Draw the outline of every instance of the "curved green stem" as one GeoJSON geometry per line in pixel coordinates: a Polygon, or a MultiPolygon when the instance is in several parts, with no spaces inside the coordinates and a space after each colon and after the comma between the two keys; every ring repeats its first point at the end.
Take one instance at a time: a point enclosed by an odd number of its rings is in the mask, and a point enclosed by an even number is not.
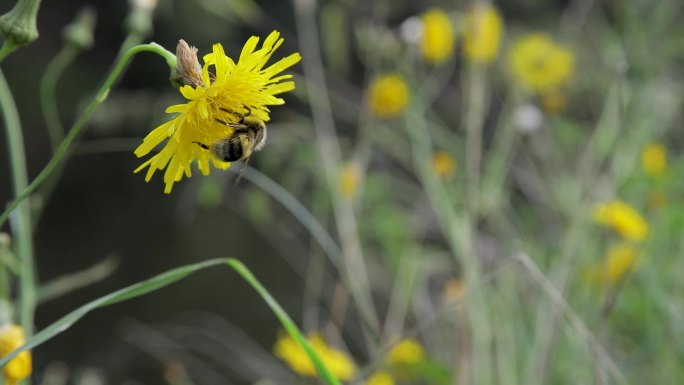
{"type": "Polygon", "coordinates": [[[42,110],[53,153],[56,151],[64,136],[64,131],[56,101],[56,91],[58,82],[63,72],[73,61],[80,50],[74,44],[66,44],[47,66],[40,84],[40,94],[42,110]]]}
{"type": "Polygon", "coordinates": [[[119,57],[118,61],[95,96],[87,106],[82,114],[72,127],[62,142],[49,162],[32,182],[17,195],[0,216],[0,227],[5,223],[11,211],[15,209],[19,204],[37,189],[66,157],[74,141],[78,136],[95,109],[106,99],[111,88],[117,80],[130,60],[138,53],[146,51],[156,53],[165,58],[170,68],[176,68],[176,60],[175,55],[165,49],[161,46],[155,43],[150,43],[136,46],[130,49],[119,57]]]}
{"type": "MultiPolygon", "coordinates": [[[[32,332],[33,318],[35,306],[35,281],[33,251],[31,217],[29,202],[25,201],[19,207],[16,214],[13,218],[14,232],[17,242],[16,253],[20,262],[19,274],[20,278],[20,323],[29,338],[32,332]]],[[[7,136],[7,143],[14,195],[18,198],[28,185],[28,177],[23,136],[20,120],[16,105],[3,73],[0,70],[0,106],[2,110],[7,136]]]]}

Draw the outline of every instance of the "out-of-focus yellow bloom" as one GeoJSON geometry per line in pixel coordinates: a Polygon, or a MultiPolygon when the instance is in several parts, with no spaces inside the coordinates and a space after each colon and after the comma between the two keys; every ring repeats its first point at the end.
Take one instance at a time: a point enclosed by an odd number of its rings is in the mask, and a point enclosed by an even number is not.
{"type": "Polygon", "coordinates": [[[416,339],[403,339],[388,352],[388,359],[391,364],[396,365],[411,365],[419,363],[423,361],[425,357],[425,352],[421,344],[416,339]]]}
{"type": "Polygon", "coordinates": [[[341,170],[340,177],[339,176],[340,192],[344,198],[351,198],[355,196],[358,190],[359,185],[360,181],[360,171],[358,165],[350,163],[345,165],[341,170]]]}
{"type": "Polygon", "coordinates": [[[667,165],[667,155],[665,147],[659,143],[649,143],[643,150],[641,156],[642,166],[645,173],[652,178],[658,178],[664,175],[667,165]]]}
{"type": "MultiPolygon", "coordinates": [[[[32,359],[30,351],[23,351],[9,362],[3,369],[4,380],[7,385],[15,385],[21,380],[29,377],[32,371],[32,359]]],[[[11,324],[7,324],[0,327],[0,357],[4,357],[21,346],[25,344],[24,330],[19,326],[11,324]]]]}
{"type": "Polygon", "coordinates": [[[605,262],[605,278],[610,285],[614,285],[620,282],[628,272],[632,270],[638,261],[638,252],[632,245],[626,244],[620,244],[611,248],[608,252],[605,262]]]}
{"type": "Polygon", "coordinates": [[[468,13],[466,17],[465,28],[463,32],[463,52],[466,58],[474,62],[482,62],[486,63],[492,61],[498,54],[503,28],[502,20],[496,8],[490,4],[485,4],[477,3],[468,13]]]}
{"type": "Polygon", "coordinates": [[[454,33],[451,22],[448,15],[441,9],[434,8],[427,11],[422,17],[423,31],[421,43],[420,47],[425,60],[431,63],[440,63],[452,56],[455,44],[454,33]]]}
{"type": "Polygon", "coordinates": [[[567,104],[567,100],[565,95],[561,92],[557,90],[546,90],[540,95],[542,108],[547,114],[554,115],[558,114],[564,111],[567,104]]]}
{"type": "Polygon", "coordinates": [[[443,292],[444,300],[449,303],[455,303],[460,301],[463,297],[467,291],[467,289],[464,281],[460,279],[449,279],[444,286],[442,292],[443,292]]]}
{"type": "Polygon", "coordinates": [[[389,118],[399,116],[405,109],[409,100],[409,89],[404,79],[398,74],[393,73],[381,76],[371,83],[368,94],[368,100],[370,109],[373,114],[380,118],[389,118]]]}
{"type": "Polygon", "coordinates": [[[639,262],[639,251],[633,246],[626,243],[621,243],[610,248],[607,253],[601,267],[601,274],[600,276],[603,283],[609,286],[614,286],[622,281],[625,277],[639,262]]]}
{"type": "Polygon", "coordinates": [[[573,71],[575,58],[572,52],[555,44],[549,36],[543,33],[535,33],[524,37],[516,42],[510,51],[509,60],[510,69],[515,79],[520,83],[539,92],[545,91],[561,85],[567,81],[573,71]]]}
{"type": "Polygon", "coordinates": [[[394,385],[395,383],[392,377],[386,372],[382,371],[378,371],[371,375],[367,381],[365,385],[394,385]]]}
{"type": "Polygon", "coordinates": [[[444,179],[450,179],[454,176],[456,169],[456,161],[448,152],[442,151],[437,151],[433,154],[431,163],[434,171],[437,175],[444,179]]]}
{"type": "Polygon", "coordinates": [[[643,217],[631,206],[620,200],[615,200],[599,205],[594,212],[594,218],[598,223],[611,228],[623,237],[632,241],[641,241],[645,239],[649,231],[648,225],[643,217]]]}
{"type": "MultiPolygon", "coordinates": [[[[345,353],[339,350],[329,347],[324,340],[319,334],[315,333],[308,337],[308,340],[314,350],[334,376],[341,380],[349,380],[355,376],[357,372],[357,367],[350,357],[345,353]]],[[[301,375],[313,377],[317,377],[318,375],[312,361],[306,353],[289,334],[281,333],[278,338],[274,347],[274,353],[288,364],[293,371],[301,375]]]]}

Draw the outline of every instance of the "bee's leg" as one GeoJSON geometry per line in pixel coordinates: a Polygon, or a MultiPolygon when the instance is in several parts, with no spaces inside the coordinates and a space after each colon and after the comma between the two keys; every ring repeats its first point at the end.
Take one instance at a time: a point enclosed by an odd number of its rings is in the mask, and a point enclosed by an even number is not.
{"type": "Polygon", "coordinates": [[[246,132],[247,130],[247,126],[241,123],[226,123],[226,125],[235,129],[235,132],[240,133],[246,132]]]}
{"type": "Polygon", "coordinates": [[[244,116],[245,118],[246,114],[242,114],[236,111],[220,107],[219,110],[235,116],[239,119],[241,123],[244,121],[244,116]]]}
{"type": "Polygon", "coordinates": [[[197,144],[204,149],[209,150],[209,147],[206,145],[200,142],[194,142],[192,143],[197,144]]]}
{"type": "Polygon", "coordinates": [[[235,179],[234,184],[234,186],[238,184],[243,176],[245,174],[248,163],[250,159],[250,157],[248,157],[244,159],[244,162],[239,174],[238,175],[235,179]]]}

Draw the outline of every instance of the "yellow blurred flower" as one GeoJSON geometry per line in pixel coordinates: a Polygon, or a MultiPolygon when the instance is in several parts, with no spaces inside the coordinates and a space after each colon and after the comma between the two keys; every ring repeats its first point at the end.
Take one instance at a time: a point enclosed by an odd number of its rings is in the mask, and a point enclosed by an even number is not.
{"type": "Polygon", "coordinates": [[[608,251],[602,264],[601,278],[604,283],[610,286],[614,286],[622,281],[625,277],[639,262],[639,252],[635,247],[627,243],[621,243],[610,248],[608,251]]]}
{"type": "Polygon", "coordinates": [[[389,362],[394,365],[411,365],[419,363],[423,361],[425,357],[425,352],[421,344],[416,339],[403,339],[390,350],[388,357],[389,362]]]}
{"type": "Polygon", "coordinates": [[[463,52],[466,58],[474,62],[490,62],[497,56],[499,49],[502,34],[503,26],[502,20],[496,8],[490,4],[477,3],[467,14],[463,34],[463,52]]]}
{"type": "Polygon", "coordinates": [[[360,171],[358,165],[353,163],[349,163],[344,165],[341,171],[339,179],[340,191],[344,198],[351,198],[355,196],[358,190],[359,185],[360,181],[360,171]]]}
{"type": "Polygon", "coordinates": [[[405,109],[409,100],[409,88],[405,81],[400,75],[392,73],[381,76],[371,83],[368,93],[368,100],[370,109],[373,114],[380,118],[389,118],[399,116],[405,109]]]}
{"type": "Polygon", "coordinates": [[[648,225],[643,217],[631,206],[620,200],[614,200],[597,206],[594,212],[594,219],[600,224],[611,228],[623,237],[632,241],[642,241],[647,237],[649,230],[648,225]]]}
{"type": "Polygon", "coordinates": [[[432,8],[422,15],[423,33],[420,47],[425,60],[431,63],[440,63],[452,56],[454,50],[455,42],[454,34],[451,22],[447,13],[442,10],[437,8],[432,8]]]}
{"type": "Polygon", "coordinates": [[[394,385],[395,383],[391,376],[386,372],[382,371],[378,371],[371,375],[368,380],[367,379],[366,385],[394,385]]]}
{"type": "Polygon", "coordinates": [[[667,165],[667,153],[665,147],[659,143],[649,143],[643,150],[641,155],[642,167],[645,173],[652,178],[658,178],[664,175],[667,165]]]}
{"type": "MultiPolygon", "coordinates": [[[[32,359],[30,351],[23,351],[9,362],[3,369],[4,380],[7,385],[15,385],[21,380],[29,377],[32,371],[32,359]]],[[[7,324],[0,327],[0,357],[4,357],[21,346],[25,344],[24,330],[19,326],[11,324],[7,324]]]]}
{"type": "Polygon", "coordinates": [[[449,179],[453,177],[455,173],[456,169],[456,161],[448,152],[444,151],[437,151],[433,153],[431,162],[432,168],[437,175],[444,179],[449,179]]]}
{"type": "Polygon", "coordinates": [[[573,71],[575,58],[572,52],[555,44],[549,36],[543,33],[533,33],[517,41],[513,46],[509,55],[509,63],[512,74],[516,81],[538,92],[545,91],[561,85],[567,81],[573,71]]]}
{"type": "Polygon", "coordinates": [[[546,90],[540,95],[542,108],[547,114],[554,115],[558,114],[564,111],[567,104],[567,100],[565,95],[561,92],[557,90],[546,90]]]}
{"type": "Polygon", "coordinates": [[[638,252],[632,245],[626,244],[621,244],[611,248],[608,252],[605,262],[605,270],[607,282],[612,285],[614,285],[621,281],[629,271],[631,271],[638,262],[638,252]]]}
{"type": "MultiPolygon", "coordinates": [[[[357,368],[354,362],[346,353],[328,346],[320,334],[314,333],[308,337],[308,340],[314,350],[334,376],[341,380],[349,380],[355,376],[357,372],[357,368]]],[[[312,362],[306,353],[289,334],[280,333],[274,347],[274,354],[287,363],[293,371],[301,375],[312,377],[317,377],[318,375],[312,362]]]]}

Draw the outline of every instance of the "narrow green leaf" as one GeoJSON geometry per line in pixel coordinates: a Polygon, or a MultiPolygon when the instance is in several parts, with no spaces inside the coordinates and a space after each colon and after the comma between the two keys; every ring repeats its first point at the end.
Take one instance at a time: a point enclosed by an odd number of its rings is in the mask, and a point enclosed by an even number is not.
{"type": "Polygon", "coordinates": [[[171,270],[146,280],[116,291],[92,301],[78,308],[60,319],[33,336],[28,342],[0,360],[0,367],[2,367],[22,351],[35,348],[60,333],[66,330],[88,313],[98,308],[103,307],[140,296],[156,290],[179,280],[201,269],[226,263],[226,259],[213,259],[181,267],[171,270]]]}
{"type": "Polygon", "coordinates": [[[244,264],[237,260],[230,258],[228,259],[213,259],[180,267],[169,271],[101,297],[78,308],[52,324],[33,336],[28,342],[0,360],[0,368],[5,365],[22,351],[35,348],[60,333],[66,330],[91,311],[137,297],[157,290],[184,278],[191,274],[203,269],[217,265],[226,264],[232,268],[254,288],[271,309],[287,331],[309,356],[322,379],[329,385],[340,385],[340,383],[329,370],[301,332],[284,310],[247,268],[244,264]]]}
{"type": "Polygon", "coordinates": [[[329,370],[296,325],[278,303],[245,266],[240,261],[233,259],[229,259],[225,262],[231,267],[249,283],[261,296],[274,313],[286,330],[297,343],[307,354],[312,361],[320,377],[329,385],[340,385],[340,383],[334,375],[329,370]]]}

